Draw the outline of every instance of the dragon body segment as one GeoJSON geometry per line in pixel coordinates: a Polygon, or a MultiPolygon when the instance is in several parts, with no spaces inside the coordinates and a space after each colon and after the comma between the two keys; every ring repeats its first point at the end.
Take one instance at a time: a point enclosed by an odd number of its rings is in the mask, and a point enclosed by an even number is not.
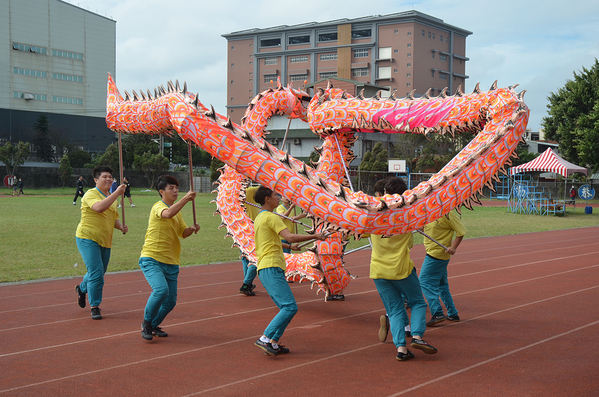
{"type": "Polygon", "coordinates": [[[123,99],[109,76],[107,123],[112,130],[130,133],[170,133],[173,129],[184,139],[193,142],[247,178],[269,187],[312,215],[319,226],[359,235],[366,233],[388,235],[411,232],[463,205],[471,208],[472,201],[477,202],[485,184],[490,186],[499,171],[504,172],[517,145],[525,132],[530,112],[522,100],[522,93],[517,94],[512,87],[499,89],[494,84],[489,91],[481,92],[477,87],[472,94],[465,95],[459,92],[454,96],[447,96],[397,99],[392,96],[387,100],[355,98],[332,88],[321,90],[313,97],[308,108],[308,120],[313,131],[323,137],[331,136],[330,148],[336,138],[344,147],[350,144],[354,131],[393,133],[458,133],[465,130],[478,132],[475,138],[440,171],[428,180],[400,195],[387,195],[378,199],[360,192],[353,192],[339,183],[343,179],[339,172],[330,172],[341,163],[334,160],[326,171],[309,167],[232,122],[204,107],[195,96],[169,83],[169,90],[161,89],[153,95],[123,99]],[[349,136],[342,144],[343,136],[349,136]]]}

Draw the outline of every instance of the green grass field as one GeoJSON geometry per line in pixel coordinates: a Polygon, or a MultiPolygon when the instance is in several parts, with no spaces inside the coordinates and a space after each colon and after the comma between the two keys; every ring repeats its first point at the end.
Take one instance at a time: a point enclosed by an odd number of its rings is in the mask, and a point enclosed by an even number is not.
{"type": "MultiPolygon", "coordinates": [[[[26,191],[26,196],[12,197],[9,189],[0,190],[0,275],[0,282],[8,282],[83,275],[86,270],[75,244],[75,231],[80,218],[80,200],[72,206],[73,188],[26,191]]],[[[598,208],[590,215],[584,214],[583,205],[578,206],[576,213],[568,212],[565,217],[511,214],[506,212],[506,205],[499,207],[475,207],[474,211],[463,210],[463,220],[468,230],[467,238],[481,237],[596,226],[599,222],[598,208]]],[[[232,247],[232,239],[224,239],[226,228],[217,229],[221,222],[220,216],[212,216],[216,208],[212,201],[216,194],[199,194],[196,200],[196,213],[202,231],[182,241],[181,265],[198,265],[239,260],[239,251],[232,247]]],[[[138,261],[145,234],[150,208],[159,199],[156,192],[142,192],[136,189],[132,193],[135,208],[125,207],[125,214],[129,232],[126,236],[115,229],[109,271],[122,271],[138,269],[138,261]]],[[[192,208],[188,205],[183,211],[184,218],[189,225],[192,221],[192,208]]],[[[367,244],[367,240],[355,241],[351,240],[348,250],[367,244]]],[[[415,234],[415,244],[422,244],[422,237],[415,234]]]]}

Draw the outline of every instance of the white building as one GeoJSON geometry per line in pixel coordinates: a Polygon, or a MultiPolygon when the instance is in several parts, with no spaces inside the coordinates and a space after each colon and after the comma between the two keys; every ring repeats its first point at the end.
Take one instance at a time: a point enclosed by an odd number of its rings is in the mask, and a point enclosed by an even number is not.
{"type": "Polygon", "coordinates": [[[0,141],[31,141],[34,133],[33,126],[40,115],[45,114],[50,122],[50,129],[61,136],[70,144],[91,151],[104,150],[108,144],[114,141],[114,133],[107,128],[105,124],[107,73],[116,74],[116,21],[83,9],[67,2],[59,0],[0,0],[0,141]]]}

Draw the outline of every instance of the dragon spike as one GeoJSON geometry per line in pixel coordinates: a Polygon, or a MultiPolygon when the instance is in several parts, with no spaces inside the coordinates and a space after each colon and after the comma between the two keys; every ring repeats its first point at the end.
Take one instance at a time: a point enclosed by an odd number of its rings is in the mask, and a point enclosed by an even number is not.
{"type": "Polygon", "coordinates": [[[212,105],[210,111],[206,112],[205,115],[206,116],[213,119],[216,119],[216,113],[212,105]]]}
{"type": "Polygon", "coordinates": [[[493,91],[497,89],[497,81],[496,79],[490,88],[489,91],[493,91]]]}
{"type": "Polygon", "coordinates": [[[228,129],[232,131],[234,131],[232,119],[231,121],[230,117],[227,117],[227,120],[223,126],[223,127],[228,129]]]}
{"type": "Polygon", "coordinates": [[[149,89],[147,89],[147,95],[150,100],[154,100],[155,99],[154,95],[153,97],[149,89]]]}
{"type": "Polygon", "coordinates": [[[381,95],[381,90],[380,90],[371,98],[378,101],[379,99],[380,101],[381,95]]]}
{"type": "Polygon", "coordinates": [[[132,90],[133,100],[134,101],[139,101],[139,98],[136,92],[134,91],[136,90],[132,90]]]}
{"type": "Polygon", "coordinates": [[[474,89],[473,90],[473,94],[479,94],[481,93],[480,88],[480,83],[477,83],[474,89]]]}
{"type": "Polygon", "coordinates": [[[335,195],[345,201],[347,201],[346,195],[343,186],[339,186],[339,190],[335,195]]]}
{"type": "Polygon", "coordinates": [[[193,104],[196,109],[198,109],[199,98],[199,94],[198,92],[195,96],[195,98],[193,104]]]}
{"type": "Polygon", "coordinates": [[[416,90],[414,90],[410,91],[407,95],[406,98],[410,100],[414,100],[414,98],[413,94],[414,94],[416,90]]]}
{"type": "Polygon", "coordinates": [[[304,163],[303,162],[300,168],[297,172],[302,175],[306,177],[308,176],[307,171],[306,164],[304,163]]]}
{"type": "Polygon", "coordinates": [[[438,97],[442,98],[446,98],[447,97],[446,90],[447,92],[447,87],[444,87],[440,92],[438,96],[438,97]]]}
{"type": "Polygon", "coordinates": [[[314,146],[314,151],[320,155],[322,155],[323,147],[323,146],[318,147],[314,146]]]}
{"type": "Polygon", "coordinates": [[[171,93],[175,91],[175,88],[171,80],[170,79],[167,83],[168,88],[168,92],[171,93]]]}
{"type": "Polygon", "coordinates": [[[517,95],[518,100],[522,101],[525,93],[526,93],[526,90],[524,90],[519,93],[517,95]]]}
{"type": "Polygon", "coordinates": [[[346,91],[344,90],[341,96],[342,99],[348,99],[348,96],[346,91]]]}
{"type": "Polygon", "coordinates": [[[154,89],[154,98],[159,98],[159,93],[157,89],[155,87],[154,89]]]}
{"type": "Polygon", "coordinates": [[[397,99],[395,95],[395,94],[397,90],[395,89],[394,89],[388,98],[390,100],[396,101],[397,99]]]}
{"type": "Polygon", "coordinates": [[[184,82],[183,91],[183,95],[186,96],[187,96],[187,84],[185,80],[184,82]]]}
{"type": "Polygon", "coordinates": [[[179,84],[178,79],[176,79],[175,88],[175,92],[181,92],[181,90],[179,84]]]}
{"type": "Polygon", "coordinates": [[[461,85],[459,85],[456,91],[455,96],[462,97],[464,93],[463,94],[461,85]]]}
{"type": "Polygon", "coordinates": [[[160,85],[159,88],[162,92],[162,95],[166,95],[167,93],[167,91],[163,85],[160,85]]]}
{"type": "Polygon", "coordinates": [[[148,98],[145,93],[141,90],[140,91],[140,95],[143,99],[144,101],[148,101],[148,98]]]}
{"type": "Polygon", "coordinates": [[[428,89],[427,90],[423,96],[426,99],[430,99],[430,93],[431,89],[430,88],[428,89]]]}
{"type": "Polygon", "coordinates": [[[362,89],[358,95],[357,98],[361,100],[364,100],[364,89],[362,89]]]}
{"type": "Polygon", "coordinates": [[[508,87],[508,89],[512,91],[514,91],[516,87],[517,87],[521,84],[515,84],[508,87]]]}
{"type": "Polygon", "coordinates": [[[471,198],[472,202],[473,202],[478,205],[481,206],[482,206],[482,204],[479,197],[478,198],[478,194],[475,193],[471,198]]]}
{"type": "Polygon", "coordinates": [[[289,155],[286,151],[284,155],[281,159],[280,158],[281,163],[285,164],[288,167],[290,167],[289,155]]]}
{"type": "Polygon", "coordinates": [[[125,90],[124,93],[125,98],[123,99],[126,101],[131,101],[131,97],[129,93],[125,90]]]}
{"type": "Polygon", "coordinates": [[[331,90],[330,89],[334,88],[334,87],[331,81],[329,79],[327,82],[327,90],[331,90]]]}

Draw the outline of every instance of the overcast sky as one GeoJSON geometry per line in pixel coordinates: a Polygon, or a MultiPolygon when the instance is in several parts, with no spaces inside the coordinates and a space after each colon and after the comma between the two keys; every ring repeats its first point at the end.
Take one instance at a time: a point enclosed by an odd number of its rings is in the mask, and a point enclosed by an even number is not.
{"type": "Polygon", "coordinates": [[[186,81],[190,91],[199,92],[201,101],[207,106],[213,105],[217,112],[224,114],[226,102],[226,40],[220,35],[241,30],[378,15],[390,14],[413,9],[441,19],[446,23],[474,32],[466,40],[467,76],[465,92],[470,92],[478,81],[486,91],[496,79],[500,88],[519,83],[518,90],[526,90],[525,101],[531,110],[529,128],[536,131],[547,112],[547,96],[573,78],[573,73],[592,66],[595,58],[599,58],[599,0],[544,1],[514,0],[490,1],[481,0],[431,1],[376,0],[369,2],[353,0],[336,1],[326,0],[281,1],[263,0],[64,0],[81,7],[116,20],[117,38],[117,84],[120,90],[151,89],[170,80],[186,81]]]}

